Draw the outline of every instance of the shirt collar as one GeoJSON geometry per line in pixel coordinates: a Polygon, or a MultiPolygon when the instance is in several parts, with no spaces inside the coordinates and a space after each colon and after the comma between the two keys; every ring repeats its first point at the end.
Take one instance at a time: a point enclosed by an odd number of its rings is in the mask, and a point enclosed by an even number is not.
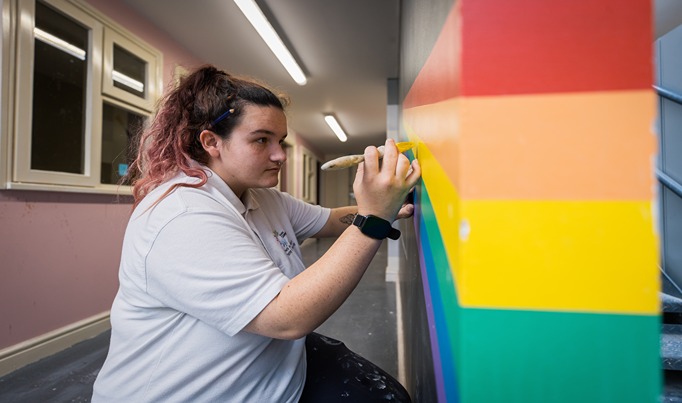
{"type": "Polygon", "coordinates": [[[217,191],[223,196],[234,206],[241,215],[245,215],[246,211],[254,210],[259,208],[259,204],[254,195],[252,189],[247,189],[244,193],[241,199],[237,197],[230,187],[213,171],[209,167],[203,167],[207,174],[208,178],[207,185],[208,185],[217,191]]]}

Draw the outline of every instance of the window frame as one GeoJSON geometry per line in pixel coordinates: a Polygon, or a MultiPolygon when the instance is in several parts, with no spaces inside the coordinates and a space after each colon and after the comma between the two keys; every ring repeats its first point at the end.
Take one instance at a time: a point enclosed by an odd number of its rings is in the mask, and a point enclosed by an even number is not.
{"type": "Polygon", "coordinates": [[[682,256],[677,245],[682,237],[682,222],[678,215],[682,205],[682,166],[676,154],[682,146],[682,137],[679,130],[682,126],[682,76],[679,70],[682,60],[676,51],[682,41],[682,27],[677,27],[654,41],[654,64],[656,71],[655,86],[657,109],[656,132],[658,143],[658,151],[656,163],[656,221],[659,238],[659,268],[667,281],[673,284],[678,290],[682,289],[682,256]]]}
{"type": "Polygon", "coordinates": [[[36,1],[0,0],[2,7],[2,49],[0,71],[2,82],[0,86],[4,101],[0,107],[0,189],[40,190],[83,193],[132,194],[130,186],[101,183],[102,140],[103,108],[106,103],[148,118],[152,116],[154,106],[161,93],[163,85],[163,54],[146,43],[82,0],[41,0],[46,4],[85,27],[89,30],[87,70],[85,141],[85,174],[79,174],[37,170],[30,169],[33,89],[35,5],[36,1]],[[148,88],[143,98],[116,87],[106,88],[107,77],[112,78],[114,43],[146,62],[148,88]]]}
{"type": "MultiPolygon", "coordinates": [[[[0,96],[2,100],[10,100],[13,93],[14,82],[11,78],[13,77],[13,67],[14,50],[11,44],[15,43],[14,36],[14,21],[16,21],[16,10],[13,2],[6,0],[0,0],[0,96]]],[[[10,106],[11,102],[0,102],[0,189],[5,188],[7,180],[11,171],[10,144],[10,135],[12,118],[10,106]]]]}
{"type": "Polygon", "coordinates": [[[96,45],[102,42],[103,34],[103,26],[97,19],[64,0],[41,0],[46,4],[87,28],[89,30],[86,68],[87,74],[86,82],[84,140],[84,174],[79,174],[31,169],[31,159],[33,107],[34,44],[35,10],[35,1],[19,1],[19,20],[17,26],[17,56],[15,109],[14,152],[15,153],[12,182],[24,183],[22,182],[56,185],[87,186],[95,186],[99,180],[100,170],[96,155],[101,147],[95,126],[96,122],[101,122],[101,111],[94,106],[101,102],[101,70],[97,64],[101,58],[101,48],[96,45]]]}
{"type": "Polygon", "coordinates": [[[133,40],[109,27],[105,27],[104,34],[102,75],[102,93],[109,96],[150,112],[152,111],[156,100],[158,91],[156,80],[154,79],[157,69],[156,62],[156,58],[153,52],[139,45],[133,40]],[[113,83],[114,47],[117,44],[146,63],[146,67],[145,71],[147,90],[144,97],[140,97],[117,87],[113,83]]]}
{"type": "Polygon", "coordinates": [[[301,159],[300,163],[301,171],[300,178],[303,178],[301,198],[305,201],[312,204],[317,204],[317,177],[318,173],[317,171],[318,159],[311,151],[304,147],[301,147],[301,159]]]}

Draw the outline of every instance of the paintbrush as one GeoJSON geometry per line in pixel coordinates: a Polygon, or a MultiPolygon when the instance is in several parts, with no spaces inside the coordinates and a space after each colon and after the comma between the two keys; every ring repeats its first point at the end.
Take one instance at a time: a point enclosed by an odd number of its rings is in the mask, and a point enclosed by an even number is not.
{"type": "MultiPolygon", "coordinates": [[[[361,155],[349,155],[337,158],[329,161],[325,163],[321,166],[321,170],[335,170],[347,168],[351,167],[360,163],[364,161],[364,155],[360,154],[361,155]]],[[[397,142],[396,145],[400,153],[407,151],[414,147],[414,142],[397,142]]],[[[377,147],[379,154],[379,158],[383,158],[384,152],[384,145],[377,147]]]]}

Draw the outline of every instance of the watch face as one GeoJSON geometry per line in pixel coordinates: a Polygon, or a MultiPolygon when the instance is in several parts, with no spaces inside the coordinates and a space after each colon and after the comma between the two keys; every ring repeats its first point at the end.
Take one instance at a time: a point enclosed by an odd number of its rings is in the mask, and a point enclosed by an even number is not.
{"type": "Polygon", "coordinates": [[[390,225],[387,221],[377,217],[369,215],[371,216],[368,216],[362,228],[362,232],[375,238],[382,239],[386,238],[390,227],[390,225]]]}
{"type": "Polygon", "coordinates": [[[392,239],[397,239],[400,235],[400,231],[394,229],[388,221],[372,215],[365,216],[357,215],[352,223],[359,227],[364,234],[376,239],[384,239],[389,236],[392,239]]]}

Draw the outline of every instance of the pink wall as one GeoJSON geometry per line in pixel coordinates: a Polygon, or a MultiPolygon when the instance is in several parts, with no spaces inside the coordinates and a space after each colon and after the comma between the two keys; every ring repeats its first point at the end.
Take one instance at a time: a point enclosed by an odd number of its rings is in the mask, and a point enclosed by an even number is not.
{"type": "Polygon", "coordinates": [[[0,349],[4,348],[99,313],[109,309],[117,288],[117,271],[123,234],[131,206],[126,197],[117,202],[115,196],[73,194],[49,192],[8,190],[0,192],[0,261],[2,276],[0,283],[0,349]]]}
{"type": "Polygon", "coordinates": [[[163,53],[164,69],[164,77],[163,82],[165,87],[173,76],[173,71],[176,64],[186,66],[191,68],[204,62],[176,43],[166,34],[162,31],[156,28],[150,21],[139,15],[121,0],[85,0],[91,5],[102,13],[115,21],[133,34],[140,38],[163,53]]]}
{"type": "MultiPolygon", "coordinates": [[[[130,201],[127,197],[119,200],[114,196],[52,192],[4,190],[0,192],[0,304],[0,350],[108,310],[118,287],[117,273],[123,234],[130,210],[130,201]]],[[[164,86],[170,81],[175,64],[194,66],[203,62],[186,50],[180,47],[148,21],[135,14],[129,7],[119,0],[90,0],[93,6],[163,53],[164,69],[164,86]]]]}

